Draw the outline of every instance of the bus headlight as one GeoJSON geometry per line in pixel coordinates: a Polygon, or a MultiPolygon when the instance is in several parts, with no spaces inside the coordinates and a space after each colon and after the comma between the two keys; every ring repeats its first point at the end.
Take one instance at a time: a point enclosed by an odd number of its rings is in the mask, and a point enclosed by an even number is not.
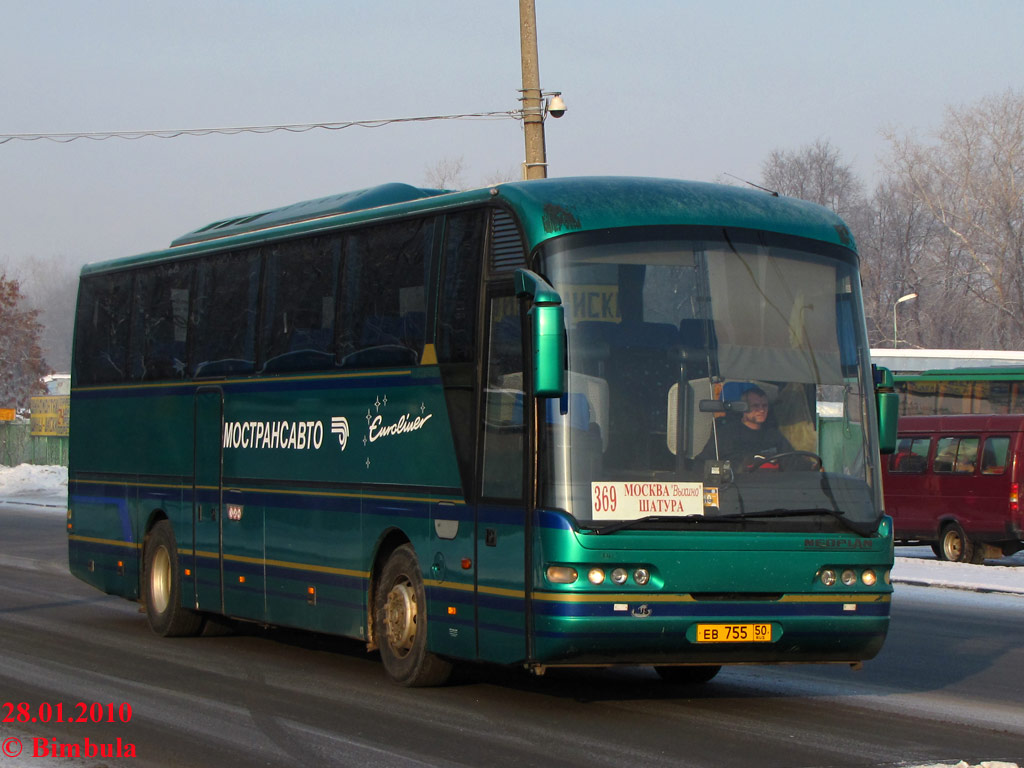
{"type": "Polygon", "coordinates": [[[849,587],[855,585],[857,581],[857,576],[856,572],[850,569],[845,569],[841,575],[841,580],[844,585],[849,587]]]}
{"type": "Polygon", "coordinates": [[[623,568],[615,568],[611,573],[610,576],[612,582],[617,585],[621,585],[625,584],[628,578],[628,572],[623,568]]]}
{"type": "Polygon", "coordinates": [[[633,578],[636,584],[643,586],[647,584],[650,580],[650,572],[644,568],[637,568],[633,573],[633,578]]]}
{"type": "Polygon", "coordinates": [[[599,568],[592,568],[588,573],[588,580],[593,584],[597,585],[603,583],[605,576],[605,574],[603,570],[599,568]]]}
{"type": "Polygon", "coordinates": [[[861,577],[862,582],[867,586],[874,586],[877,581],[877,577],[875,572],[870,569],[866,569],[863,573],[861,577]]]}
{"type": "Polygon", "coordinates": [[[832,569],[825,569],[821,571],[820,578],[823,585],[830,587],[836,583],[837,579],[836,572],[832,569]]]}
{"type": "Polygon", "coordinates": [[[548,566],[546,573],[548,580],[553,583],[566,584],[572,584],[577,580],[578,574],[575,568],[564,566],[548,566]]]}

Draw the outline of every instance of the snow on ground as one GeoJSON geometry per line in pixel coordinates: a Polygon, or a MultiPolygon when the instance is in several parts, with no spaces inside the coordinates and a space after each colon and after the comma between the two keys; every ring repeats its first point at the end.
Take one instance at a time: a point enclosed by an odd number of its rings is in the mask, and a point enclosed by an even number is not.
{"type": "Polygon", "coordinates": [[[0,466],[0,499],[25,497],[35,495],[46,497],[66,495],[67,485],[67,468],[60,466],[43,466],[22,464],[15,467],[0,466]]]}

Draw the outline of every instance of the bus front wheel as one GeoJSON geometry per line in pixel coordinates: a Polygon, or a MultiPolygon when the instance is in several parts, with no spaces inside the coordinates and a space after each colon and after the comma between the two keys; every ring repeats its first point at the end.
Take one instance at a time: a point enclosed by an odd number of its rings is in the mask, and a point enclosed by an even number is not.
{"type": "Polygon", "coordinates": [[[374,593],[374,632],[386,672],[395,682],[408,687],[420,687],[440,685],[448,681],[454,665],[427,650],[427,605],[424,586],[417,559],[411,545],[407,544],[397,548],[386,561],[374,593]]]}
{"type": "Polygon", "coordinates": [[[965,533],[961,525],[956,522],[951,522],[943,528],[940,542],[939,553],[941,558],[953,562],[971,563],[980,564],[984,559],[984,547],[976,545],[965,533]]]}
{"type": "Polygon", "coordinates": [[[165,637],[197,635],[202,627],[203,616],[182,606],[180,565],[172,526],[168,520],[160,520],[152,529],[147,539],[144,552],[144,587],[145,606],[148,622],[153,631],[165,637]]]}

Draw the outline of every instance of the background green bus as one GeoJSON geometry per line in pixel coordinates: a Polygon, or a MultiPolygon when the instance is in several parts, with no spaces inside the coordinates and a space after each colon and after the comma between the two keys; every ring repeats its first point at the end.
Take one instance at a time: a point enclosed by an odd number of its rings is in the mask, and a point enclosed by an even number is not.
{"type": "Polygon", "coordinates": [[[900,414],[907,415],[1008,414],[1024,414],[1024,367],[981,367],[925,371],[918,374],[894,375],[894,386],[900,398],[900,414]]]}
{"type": "Polygon", "coordinates": [[[894,441],[893,396],[875,391],[863,317],[857,254],[844,222],[821,207],[752,190],[658,179],[583,178],[534,181],[454,194],[393,184],[213,223],[154,253],[88,266],[82,271],[74,348],[69,496],[69,560],[72,573],[103,591],[143,602],[152,629],[164,635],[194,634],[216,615],[357,637],[379,651],[389,676],[408,686],[442,683],[459,659],[523,665],[538,673],[552,666],[647,663],[672,680],[705,681],[726,663],[859,662],[878,653],[889,625],[892,529],[882,510],[878,455],[894,441]],[[718,436],[746,410],[743,390],[755,384],[765,393],[788,454],[727,459],[718,436]]]}

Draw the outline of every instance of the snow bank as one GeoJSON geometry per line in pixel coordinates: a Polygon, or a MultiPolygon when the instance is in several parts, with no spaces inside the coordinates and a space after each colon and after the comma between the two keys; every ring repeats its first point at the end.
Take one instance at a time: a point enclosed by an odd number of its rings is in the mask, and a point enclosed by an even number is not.
{"type": "Polygon", "coordinates": [[[44,466],[24,464],[14,467],[0,466],[0,495],[9,497],[40,493],[45,494],[66,493],[67,481],[67,468],[60,466],[44,466]]]}

